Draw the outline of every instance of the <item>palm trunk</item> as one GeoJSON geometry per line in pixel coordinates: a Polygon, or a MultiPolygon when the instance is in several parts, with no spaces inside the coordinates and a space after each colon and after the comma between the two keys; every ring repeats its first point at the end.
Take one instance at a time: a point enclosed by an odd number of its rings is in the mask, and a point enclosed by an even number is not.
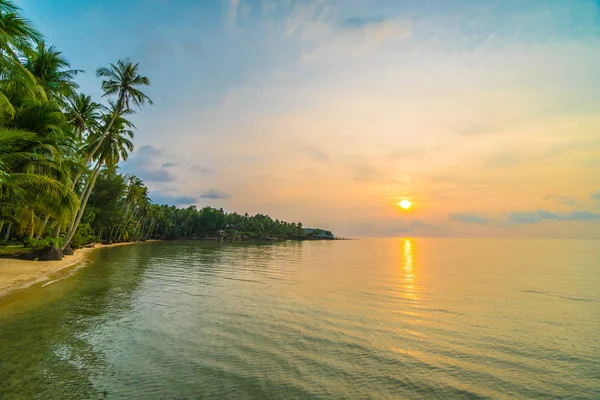
{"type": "Polygon", "coordinates": [[[122,220],[117,227],[117,234],[125,229],[128,223],[128,221],[127,217],[130,209],[131,203],[132,202],[128,202],[126,208],[125,212],[123,216],[122,220]]]}
{"type": "MultiPolygon", "coordinates": [[[[139,229],[141,222],[142,224],[143,219],[140,219],[140,220],[137,225],[135,229],[134,228],[134,232],[137,232],[138,228],[139,229]]],[[[142,236],[142,232],[140,232],[140,239],[142,236]]]]}
{"type": "Polygon", "coordinates": [[[41,226],[40,228],[37,236],[36,239],[40,239],[43,234],[44,231],[48,223],[50,217],[49,215],[45,217],[44,221],[41,226]]]}
{"type": "Polygon", "coordinates": [[[86,206],[87,202],[94,187],[96,179],[100,171],[101,166],[99,161],[96,168],[91,177],[88,183],[87,192],[86,192],[79,210],[73,224],[68,233],[64,243],[61,247],[61,250],[64,250],[70,243],[77,229],[86,206]]]}
{"type": "Polygon", "coordinates": [[[34,238],[35,228],[35,215],[32,210],[31,215],[31,225],[29,234],[29,238],[30,240],[34,238]]]}
{"type": "MultiPolygon", "coordinates": [[[[85,185],[81,195],[81,199],[84,199],[83,198],[88,191],[92,179],[92,175],[95,173],[96,169],[100,169],[101,160],[98,160],[90,178],[87,180],[86,185],[85,185]]],[[[75,214],[71,220],[71,222],[67,231],[67,232],[71,232],[73,229],[77,216],[83,207],[84,206],[80,205],[80,210],[75,214]]]]}
{"type": "Polygon", "coordinates": [[[108,238],[108,242],[112,242],[113,240],[113,233],[115,226],[113,225],[110,230],[108,238]]]}
{"type": "Polygon", "coordinates": [[[124,94],[121,92],[117,103],[117,107],[114,111],[111,120],[105,129],[100,140],[88,156],[86,164],[89,164],[93,158],[95,154],[101,146],[103,142],[113,125],[115,120],[119,115],[121,113],[124,99],[124,94]]]}
{"type": "Polygon", "coordinates": [[[10,233],[12,225],[12,222],[10,222],[5,233],[4,240],[8,240],[10,237],[10,233]]]}
{"type": "Polygon", "coordinates": [[[61,229],[61,222],[59,219],[56,223],[54,234],[54,238],[57,239],[59,238],[61,229]]]}
{"type": "MultiPolygon", "coordinates": [[[[121,112],[121,110],[123,103],[123,95],[121,92],[118,102],[118,106],[113,113],[113,115],[109,123],[103,132],[101,138],[92,151],[88,154],[86,162],[86,166],[91,162],[94,156],[98,150],[101,146],[104,140],[112,127],[114,122],[121,112]]],[[[71,189],[73,190],[81,177],[84,171],[80,171],[76,176],[73,181],[71,189]]]]}

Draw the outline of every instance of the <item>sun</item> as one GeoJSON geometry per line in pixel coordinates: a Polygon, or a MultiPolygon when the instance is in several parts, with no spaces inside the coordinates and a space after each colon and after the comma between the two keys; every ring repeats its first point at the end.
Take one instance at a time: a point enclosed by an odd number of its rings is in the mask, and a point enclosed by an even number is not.
{"type": "Polygon", "coordinates": [[[398,204],[402,209],[407,210],[412,206],[412,202],[409,201],[405,199],[405,200],[400,201],[398,204]]]}

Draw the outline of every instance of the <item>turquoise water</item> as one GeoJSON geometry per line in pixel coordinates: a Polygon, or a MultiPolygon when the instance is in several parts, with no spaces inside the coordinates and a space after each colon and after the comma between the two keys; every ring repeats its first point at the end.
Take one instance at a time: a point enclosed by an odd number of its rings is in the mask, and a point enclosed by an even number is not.
{"type": "Polygon", "coordinates": [[[599,241],[423,239],[384,239],[374,240],[264,244],[226,244],[191,242],[149,243],[99,250],[92,255],[89,265],[57,283],[0,300],[0,399],[252,399],[337,398],[341,399],[454,398],[541,398],[600,399],[600,245],[599,241]]]}

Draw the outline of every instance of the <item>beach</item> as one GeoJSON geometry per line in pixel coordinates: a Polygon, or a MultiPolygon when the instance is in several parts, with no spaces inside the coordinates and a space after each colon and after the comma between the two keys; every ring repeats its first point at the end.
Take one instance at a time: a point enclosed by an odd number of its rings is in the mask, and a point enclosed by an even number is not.
{"type": "Polygon", "coordinates": [[[17,290],[24,289],[35,284],[51,280],[52,275],[70,267],[77,265],[83,262],[88,254],[95,250],[108,247],[113,247],[132,244],[137,242],[128,242],[108,245],[97,244],[92,248],[84,248],[76,250],[73,255],[65,256],[62,260],[54,261],[40,261],[13,259],[0,259],[0,298],[17,290]]]}

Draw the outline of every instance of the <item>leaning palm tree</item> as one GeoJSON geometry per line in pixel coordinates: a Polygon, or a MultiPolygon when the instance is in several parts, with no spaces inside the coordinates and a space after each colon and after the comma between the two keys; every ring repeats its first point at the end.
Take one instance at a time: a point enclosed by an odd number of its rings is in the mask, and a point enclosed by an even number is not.
{"type": "MultiPolygon", "coordinates": [[[[61,248],[63,250],[68,247],[78,227],[98,175],[103,166],[112,167],[116,166],[121,160],[126,160],[130,152],[133,151],[133,141],[134,133],[128,128],[131,124],[123,118],[111,119],[111,128],[107,134],[101,133],[91,138],[90,147],[98,149],[96,153],[96,163],[85,185],[82,195],[80,208],[72,222],[64,242],[61,248]]],[[[106,128],[101,131],[106,133],[106,128]]]]}

